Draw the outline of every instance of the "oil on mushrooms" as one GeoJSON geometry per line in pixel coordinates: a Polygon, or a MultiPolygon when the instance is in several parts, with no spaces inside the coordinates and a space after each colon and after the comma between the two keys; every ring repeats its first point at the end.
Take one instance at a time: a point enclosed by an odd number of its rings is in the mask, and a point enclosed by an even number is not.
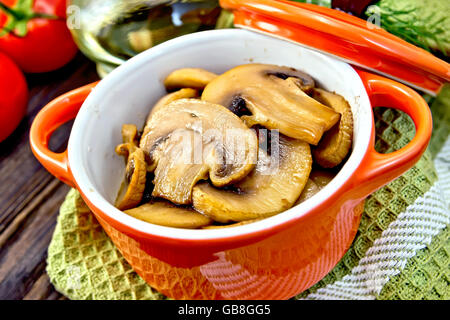
{"type": "Polygon", "coordinates": [[[339,119],[340,115],[331,108],[324,105],[309,96],[304,92],[312,89],[314,82],[310,76],[290,68],[263,64],[249,64],[236,67],[213,79],[205,88],[201,96],[203,100],[230,107],[235,99],[243,100],[247,109],[251,112],[251,115],[243,115],[242,119],[250,126],[258,124],[270,129],[278,129],[283,135],[302,140],[313,145],[317,144],[325,131],[329,130],[339,119]]]}

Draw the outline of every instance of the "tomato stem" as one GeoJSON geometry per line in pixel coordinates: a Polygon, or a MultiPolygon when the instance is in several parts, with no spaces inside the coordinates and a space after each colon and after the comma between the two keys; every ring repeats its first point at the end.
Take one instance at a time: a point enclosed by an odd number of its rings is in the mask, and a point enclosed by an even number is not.
{"type": "Polygon", "coordinates": [[[51,19],[59,19],[59,17],[51,14],[36,12],[33,11],[31,7],[30,8],[26,7],[12,8],[0,2],[0,11],[3,11],[11,16],[10,22],[4,26],[0,27],[0,36],[1,38],[4,34],[13,33],[15,36],[22,37],[26,36],[27,32],[27,22],[32,19],[36,18],[51,19]]]}
{"type": "Polygon", "coordinates": [[[18,11],[12,9],[6,5],[1,2],[0,3],[0,9],[1,9],[7,13],[13,16],[15,19],[20,20],[24,18],[25,18],[25,16],[19,12],[16,12],[18,11]]]}

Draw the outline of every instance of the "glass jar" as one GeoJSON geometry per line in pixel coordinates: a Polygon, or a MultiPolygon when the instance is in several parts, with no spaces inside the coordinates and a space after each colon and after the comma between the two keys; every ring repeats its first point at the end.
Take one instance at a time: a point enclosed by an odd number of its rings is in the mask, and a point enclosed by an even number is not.
{"type": "Polygon", "coordinates": [[[88,57],[96,62],[98,73],[102,77],[131,57],[149,48],[167,40],[189,33],[216,28],[218,20],[222,26],[230,25],[232,21],[222,14],[217,0],[78,0],[68,0],[68,25],[80,50],[88,57]]]}

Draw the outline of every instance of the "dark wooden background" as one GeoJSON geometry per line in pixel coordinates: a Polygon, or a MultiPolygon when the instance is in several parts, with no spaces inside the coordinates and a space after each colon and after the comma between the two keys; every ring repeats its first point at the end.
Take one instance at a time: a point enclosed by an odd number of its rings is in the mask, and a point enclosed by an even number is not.
{"type": "MultiPolygon", "coordinates": [[[[40,109],[53,99],[66,92],[98,79],[94,64],[79,53],[74,60],[61,69],[51,73],[26,75],[30,93],[27,114],[19,126],[11,136],[0,144],[0,299],[66,299],[53,288],[45,271],[46,265],[47,250],[55,226],[59,208],[69,188],[49,174],[34,157],[31,151],[28,140],[31,123],[40,109]]],[[[55,132],[50,141],[50,148],[59,152],[65,148],[71,127],[69,123],[55,132]]]]}

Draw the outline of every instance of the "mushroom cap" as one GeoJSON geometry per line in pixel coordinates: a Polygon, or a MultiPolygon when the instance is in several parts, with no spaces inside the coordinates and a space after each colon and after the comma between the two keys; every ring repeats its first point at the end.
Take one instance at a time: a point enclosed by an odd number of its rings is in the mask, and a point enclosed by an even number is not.
{"type": "Polygon", "coordinates": [[[309,145],[299,140],[287,138],[280,135],[279,142],[279,154],[269,156],[263,149],[259,149],[258,162],[255,168],[248,176],[228,190],[218,189],[206,182],[200,183],[193,188],[193,205],[196,210],[219,222],[226,223],[232,221],[242,221],[263,218],[274,215],[290,208],[299,197],[308,179],[312,164],[312,160],[309,145]],[[272,164],[278,161],[278,166],[272,164]]]}
{"type": "Polygon", "coordinates": [[[210,178],[214,185],[220,187],[242,179],[254,168],[257,159],[258,145],[256,134],[251,130],[235,115],[225,107],[196,99],[180,99],[172,102],[152,114],[146,125],[146,130],[141,139],[140,146],[148,155],[150,160],[149,169],[155,171],[155,185],[154,194],[178,204],[190,204],[192,187],[200,180],[210,178]]]}
{"type": "Polygon", "coordinates": [[[164,84],[167,90],[170,91],[181,88],[190,88],[202,90],[207,84],[217,77],[217,74],[208,71],[200,68],[181,68],[183,69],[178,69],[170,73],[165,79],[164,84]]]}
{"type": "Polygon", "coordinates": [[[320,103],[307,95],[304,91],[310,91],[314,86],[314,81],[309,75],[291,68],[265,64],[246,64],[234,68],[217,77],[206,86],[202,94],[202,100],[230,107],[235,99],[244,99],[247,109],[251,112],[250,116],[246,115],[241,118],[250,126],[259,124],[270,129],[279,129],[282,134],[294,138],[299,139],[314,145],[318,143],[324,132],[330,129],[339,119],[339,114],[332,109],[320,103]]]}

